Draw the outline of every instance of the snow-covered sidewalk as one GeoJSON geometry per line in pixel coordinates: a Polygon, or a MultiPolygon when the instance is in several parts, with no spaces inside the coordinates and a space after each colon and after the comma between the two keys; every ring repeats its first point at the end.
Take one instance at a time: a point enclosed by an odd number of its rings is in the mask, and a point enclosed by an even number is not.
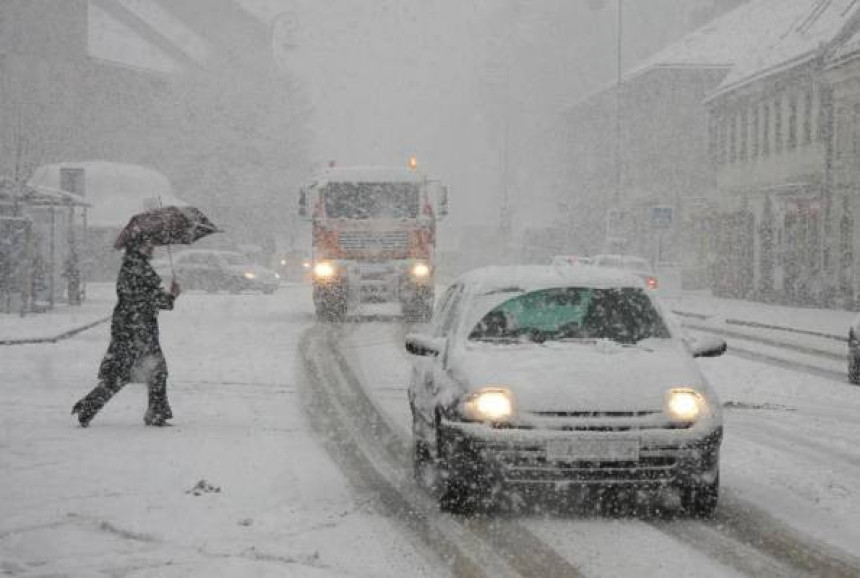
{"type": "Polygon", "coordinates": [[[0,314],[0,344],[4,344],[53,340],[94,324],[109,317],[116,300],[114,283],[90,283],[87,287],[87,298],[80,306],[73,306],[63,303],[57,303],[54,309],[41,313],[30,313],[23,317],[17,314],[0,314]]]}
{"type": "Polygon", "coordinates": [[[351,576],[398,577],[442,577],[450,574],[404,533],[399,523],[376,512],[372,493],[356,492],[325,451],[305,416],[302,403],[303,373],[297,350],[303,331],[314,323],[309,287],[286,287],[272,296],[183,294],[175,310],[161,315],[162,342],[171,368],[169,390],[175,416],[173,428],[146,428],[141,421],[146,401],[145,386],[128,384],[86,430],[78,427],[68,410],[77,398],[91,388],[110,334],[106,324],[54,345],[0,347],[0,480],[0,575],[30,576],[223,577],[244,576],[314,578],[351,576]]]}

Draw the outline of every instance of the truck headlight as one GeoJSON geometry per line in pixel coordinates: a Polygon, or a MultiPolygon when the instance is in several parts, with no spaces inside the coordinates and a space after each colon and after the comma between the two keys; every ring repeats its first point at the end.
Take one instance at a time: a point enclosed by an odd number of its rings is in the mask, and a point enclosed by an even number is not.
{"type": "Polygon", "coordinates": [[[319,262],[314,265],[313,273],[315,277],[322,279],[329,279],[335,275],[335,268],[333,264],[328,262],[319,262]]]}
{"type": "Polygon", "coordinates": [[[695,390],[690,388],[676,388],[671,390],[666,394],[665,405],[666,412],[674,421],[686,423],[691,423],[697,420],[707,409],[707,403],[703,396],[695,390]]]}
{"type": "Polygon", "coordinates": [[[255,273],[251,272],[245,272],[243,276],[247,279],[252,280],[256,278],[256,277],[255,273]]]}
{"type": "Polygon", "coordinates": [[[414,277],[421,279],[428,277],[430,274],[430,268],[427,264],[423,263],[418,263],[412,266],[411,273],[414,277]]]}
{"type": "Polygon", "coordinates": [[[495,422],[508,420],[513,414],[513,400],[510,392],[507,388],[487,387],[467,396],[463,404],[463,410],[465,418],[477,421],[488,421],[495,422]]]}

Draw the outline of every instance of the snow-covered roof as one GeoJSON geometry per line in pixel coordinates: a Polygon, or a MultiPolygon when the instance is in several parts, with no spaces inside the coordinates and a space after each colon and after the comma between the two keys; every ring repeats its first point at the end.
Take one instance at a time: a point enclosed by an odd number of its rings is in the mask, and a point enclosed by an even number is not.
{"type": "Polygon", "coordinates": [[[315,175],[315,180],[319,182],[372,182],[376,183],[383,182],[423,182],[426,178],[421,172],[403,167],[355,166],[357,167],[333,167],[324,169],[315,175]]]}
{"type": "MultiPolygon", "coordinates": [[[[624,72],[622,82],[628,82],[650,71],[658,69],[730,69],[742,55],[751,51],[761,40],[762,32],[768,28],[772,13],[781,11],[784,4],[797,3],[792,0],[753,0],[711,21],[654,54],[633,68],[624,72]]],[[[574,108],[617,86],[615,81],[604,85],[571,105],[574,108]]],[[[801,0],[807,3],[811,0],[801,0]]]]}
{"type": "Polygon", "coordinates": [[[747,15],[756,25],[749,28],[749,38],[732,37],[726,41],[736,42],[737,57],[733,67],[716,91],[715,96],[776,72],[801,64],[817,56],[822,48],[833,42],[855,19],[860,9],[860,0],[756,0],[748,6],[747,15]]]}
{"type": "Polygon", "coordinates": [[[772,13],[782,10],[784,6],[791,4],[793,0],[755,0],[714,19],[698,29],[686,35],[680,40],[664,48],[625,74],[625,78],[631,78],[654,68],[731,68],[738,59],[755,47],[760,40],[762,32],[772,18],[772,13]]]}
{"type": "Polygon", "coordinates": [[[456,282],[462,283],[472,288],[477,293],[491,293],[497,291],[512,290],[533,291],[547,288],[572,286],[601,288],[616,287],[642,287],[642,281],[638,277],[614,269],[584,265],[575,267],[567,266],[554,266],[525,265],[521,266],[490,266],[471,271],[461,276],[456,282]]]}
{"type": "Polygon", "coordinates": [[[100,161],[88,162],[46,165],[39,168],[29,182],[32,186],[56,190],[60,188],[60,169],[66,167],[83,168],[85,172],[86,193],[84,198],[91,206],[88,212],[88,225],[95,227],[123,227],[133,215],[159,205],[188,205],[174,195],[168,179],[158,171],[141,166],[100,161]]]}
{"type": "Polygon", "coordinates": [[[834,51],[831,58],[831,59],[835,65],[842,61],[860,53],[860,28],[853,35],[848,38],[845,42],[837,47],[834,51]]]}

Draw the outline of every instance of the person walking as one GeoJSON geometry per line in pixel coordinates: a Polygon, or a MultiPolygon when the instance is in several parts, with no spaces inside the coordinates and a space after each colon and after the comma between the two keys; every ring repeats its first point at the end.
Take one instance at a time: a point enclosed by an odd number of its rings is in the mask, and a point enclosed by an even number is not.
{"type": "Polygon", "coordinates": [[[174,279],[168,292],[161,287],[161,279],[149,263],[154,249],[152,242],[144,237],[126,245],[123,261],[118,276],[116,288],[118,301],[113,312],[111,327],[111,342],[100,366],[97,386],[73,406],[71,413],[77,416],[80,426],[87,427],[96,415],[119,390],[132,380],[132,375],[145,374],[148,388],[148,405],[144,417],[144,423],[149,426],[165,426],[173,416],[167,397],[167,365],[159,341],[158,316],[160,309],[171,310],[181,290],[174,279]]]}

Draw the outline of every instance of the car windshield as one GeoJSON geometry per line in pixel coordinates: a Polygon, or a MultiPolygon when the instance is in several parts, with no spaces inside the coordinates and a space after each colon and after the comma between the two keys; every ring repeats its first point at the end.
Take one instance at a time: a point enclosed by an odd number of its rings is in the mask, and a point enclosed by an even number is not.
{"type": "Polygon", "coordinates": [[[418,217],[419,205],[419,185],[414,183],[329,183],[323,190],[323,197],[326,216],[330,218],[357,219],[375,219],[380,218],[403,219],[412,219],[418,217]]]}
{"type": "Polygon", "coordinates": [[[507,342],[583,339],[606,339],[626,344],[634,344],[646,338],[670,338],[669,331],[649,298],[639,288],[597,288],[567,287],[534,291],[509,299],[494,308],[482,318],[469,334],[469,339],[474,341],[507,342]]]}

